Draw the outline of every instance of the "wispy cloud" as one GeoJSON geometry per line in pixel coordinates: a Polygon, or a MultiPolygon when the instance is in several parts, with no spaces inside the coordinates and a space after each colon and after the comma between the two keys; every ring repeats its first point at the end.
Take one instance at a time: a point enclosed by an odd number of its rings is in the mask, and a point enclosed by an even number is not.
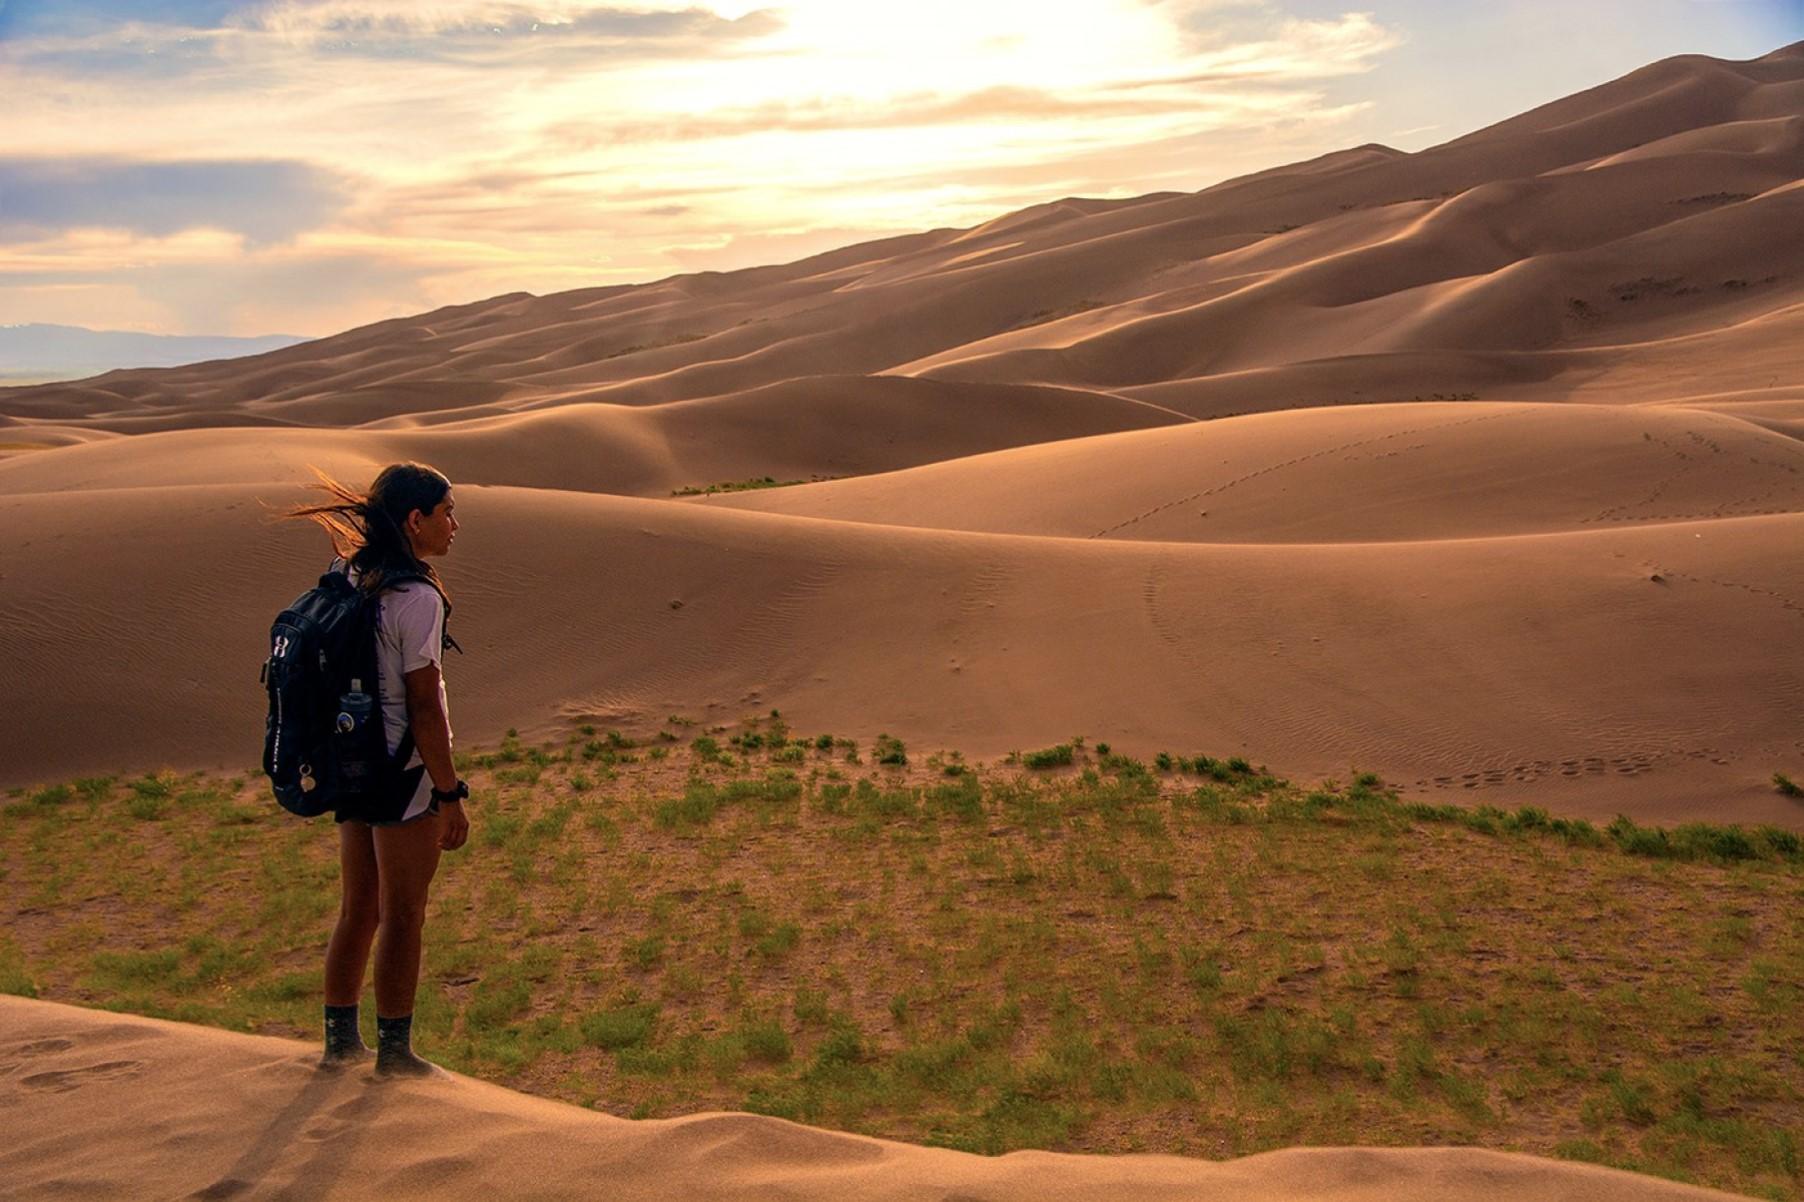
{"type": "Polygon", "coordinates": [[[908,6],[805,0],[762,3],[546,0],[0,0],[0,69],[9,73],[8,121],[0,124],[0,266],[0,320],[31,320],[33,305],[68,305],[77,293],[106,307],[111,324],[158,328],[206,311],[212,333],[277,328],[322,332],[408,305],[653,278],[679,270],[779,259],[872,235],[979,221],[1062,192],[1113,195],[1208,184],[1228,174],[1327,149],[1361,106],[1328,90],[1377,66],[1401,35],[1367,13],[1301,19],[1273,0],[1066,0],[1054,10],[1034,0],[915,0],[908,6]],[[168,300],[204,294],[216,282],[210,305],[168,300]],[[381,267],[344,273],[352,260],[381,267]]]}
{"type": "Polygon", "coordinates": [[[652,9],[487,3],[430,4],[351,0],[297,3],[290,0],[246,13],[241,22],[244,36],[274,37],[289,46],[325,55],[434,61],[477,66],[530,65],[535,71],[582,65],[594,68],[600,61],[720,53],[778,32],[783,22],[769,10],[757,10],[732,20],[706,8],[652,9]]]}
{"type": "Polygon", "coordinates": [[[785,132],[892,129],[1026,121],[1082,120],[1101,121],[1182,114],[1197,118],[1225,107],[1243,112],[1249,107],[1248,98],[1199,95],[1179,99],[1112,94],[1108,85],[1083,95],[1032,88],[1001,86],[952,96],[923,92],[875,100],[815,97],[793,102],[779,101],[741,109],[724,108],[698,115],[675,114],[659,119],[595,120],[554,125],[543,131],[553,144],[585,149],[607,144],[729,138],[785,132]]]}
{"type": "Polygon", "coordinates": [[[275,161],[137,162],[112,158],[46,157],[0,157],[0,240],[25,241],[52,231],[85,228],[117,229],[159,237],[190,229],[208,227],[240,233],[255,242],[279,241],[332,220],[347,206],[345,186],[328,171],[306,163],[275,161]]]}
{"type": "Polygon", "coordinates": [[[138,26],[159,26],[197,30],[213,29],[258,6],[263,1],[247,2],[242,0],[8,0],[0,5],[0,40],[89,33],[115,33],[138,26]]]}

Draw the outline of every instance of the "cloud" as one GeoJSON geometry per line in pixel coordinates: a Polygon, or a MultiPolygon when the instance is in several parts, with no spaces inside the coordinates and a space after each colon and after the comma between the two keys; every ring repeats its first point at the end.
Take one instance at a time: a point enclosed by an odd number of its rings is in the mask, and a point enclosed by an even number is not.
{"type": "Polygon", "coordinates": [[[390,315],[389,306],[448,304],[521,288],[538,291],[657,278],[675,268],[778,261],[890,230],[969,225],[1059,194],[1116,195],[1186,187],[1333,148],[1362,96],[1352,85],[1397,38],[1367,13],[1339,13],[1320,0],[1066,0],[1051,10],[1033,0],[912,0],[909,6],[811,0],[0,0],[0,70],[12,85],[0,134],[0,270],[62,270],[64,279],[0,280],[0,309],[30,319],[24,297],[82,325],[78,297],[127,327],[189,320],[208,330],[324,329],[390,315]]]}
{"type": "Polygon", "coordinates": [[[978,224],[1018,208],[1065,196],[1132,196],[1158,191],[1192,191],[1231,177],[1318,154],[1337,145],[1336,132],[1370,109],[1368,104],[1328,105],[1315,95],[1303,107],[1284,106],[1260,117],[1249,114],[1239,120],[1128,144],[1102,140],[1056,157],[968,166],[953,174],[933,170],[901,172],[860,180],[861,187],[877,193],[909,194],[946,193],[956,213],[940,212],[958,224],[978,224]]]}
{"type": "Polygon", "coordinates": [[[121,229],[158,237],[197,227],[235,231],[256,242],[282,241],[332,220],[347,204],[343,185],[329,173],[300,162],[138,162],[108,158],[0,157],[0,240],[23,241],[50,231],[86,228],[121,229]]]}
{"type": "Polygon", "coordinates": [[[712,245],[668,247],[663,253],[683,270],[729,271],[764,265],[790,262],[868,241],[921,232],[917,230],[896,228],[882,229],[832,228],[783,233],[755,233],[730,235],[712,245]]]}
{"type": "Polygon", "coordinates": [[[1333,20],[1284,19],[1274,31],[1267,25],[1260,37],[1213,38],[1186,61],[1190,69],[1181,73],[1154,75],[1127,87],[1235,81],[1290,81],[1313,80],[1361,73],[1371,70],[1377,57],[1401,45],[1404,37],[1396,29],[1377,23],[1369,13],[1346,13],[1333,20]]]}
{"type": "Polygon", "coordinates": [[[476,65],[527,62],[543,68],[561,62],[593,64],[595,58],[680,56],[757,40],[784,28],[774,11],[758,9],[731,20],[703,7],[649,9],[606,6],[465,2],[448,4],[393,3],[382,0],[286,0],[249,13],[240,23],[248,33],[276,37],[323,55],[386,58],[476,65]]]}
{"type": "Polygon", "coordinates": [[[1264,0],[1141,0],[1145,5],[1163,14],[1181,35],[1188,50],[1204,52],[1264,38],[1282,15],[1274,4],[1264,0]]]}
{"type": "Polygon", "coordinates": [[[166,263],[136,276],[132,284],[172,315],[175,329],[202,329],[229,315],[229,333],[289,328],[283,322],[292,318],[304,330],[332,329],[422,311],[437,303],[424,284],[449,265],[426,265],[378,254],[326,252],[248,258],[226,266],[166,263]]]}
{"type": "Polygon", "coordinates": [[[573,147],[737,137],[781,131],[795,132],[919,127],[979,122],[1044,121],[1078,118],[1143,117],[1204,107],[1197,97],[1152,99],[1066,93],[1016,86],[1000,86],[948,96],[920,92],[879,102],[821,96],[798,102],[775,102],[748,108],[718,110],[705,114],[633,120],[562,123],[545,130],[552,142],[573,147]]]}
{"type": "Polygon", "coordinates": [[[708,8],[629,8],[609,5],[505,2],[393,3],[386,0],[164,0],[143,4],[121,0],[78,0],[68,5],[41,0],[0,0],[0,56],[17,65],[64,75],[170,77],[259,71],[273,63],[369,59],[476,67],[520,65],[540,70],[594,68],[598,63],[725,55],[781,31],[783,23],[773,10],[756,9],[730,19],[708,8]]]}
{"type": "Polygon", "coordinates": [[[157,25],[199,30],[218,28],[235,15],[258,6],[245,0],[0,0],[0,40],[19,38],[90,33],[130,25],[157,25]]]}
{"type": "Polygon", "coordinates": [[[0,321],[42,321],[99,327],[253,335],[288,329],[318,335],[428,309],[443,302],[430,283],[449,268],[361,249],[292,247],[225,256],[216,252],[182,259],[171,249],[152,244],[139,247],[152,261],[134,262],[114,251],[99,266],[86,263],[76,254],[61,254],[63,266],[0,268],[0,321]]]}

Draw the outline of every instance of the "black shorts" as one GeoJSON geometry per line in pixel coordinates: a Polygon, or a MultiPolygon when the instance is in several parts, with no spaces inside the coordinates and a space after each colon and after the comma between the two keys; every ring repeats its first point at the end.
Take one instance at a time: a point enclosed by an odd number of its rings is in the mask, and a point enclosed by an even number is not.
{"type": "Polygon", "coordinates": [[[424,764],[402,770],[391,789],[385,790],[379,798],[361,799],[335,811],[335,822],[356,821],[373,826],[397,826],[436,815],[440,808],[439,802],[433,798],[426,808],[410,817],[406,815],[420,789],[426,769],[424,764]]]}

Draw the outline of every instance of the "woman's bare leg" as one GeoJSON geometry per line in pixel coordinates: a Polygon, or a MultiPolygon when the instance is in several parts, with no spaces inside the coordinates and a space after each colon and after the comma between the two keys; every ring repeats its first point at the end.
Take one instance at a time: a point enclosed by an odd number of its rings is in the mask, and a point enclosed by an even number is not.
{"type": "Polygon", "coordinates": [[[380,919],[375,960],[375,983],[379,1031],[378,1072],[413,1074],[435,1071],[411,1052],[410,1031],[421,958],[421,937],[429,888],[439,860],[440,819],[435,815],[399,826],[373,828],[380,891],[380,919]]]}
{"type": "Polygon", "coordinates": [[[341,904],[338,919],[328,945],[325,964],[325,1050],[321,1067],[337,1067],[360,1060],[370,1054],[358,1030],[358,1002],[371,945],[379,922],[379,895],[376,858],[370,829],[366,824],[349,821],[339,824],[341,852],[341,904]]]}
{"type": "Polygon", "coordinates": [[[371,829],[366,823],[347,821],[339,824],[341,851],[341,909],[327,949],[325,968],[325,1003],[331,1006],[353,1006],[358,1003],[371,947],[377,931],[381,912],[378,884],[378,864],[371,829]]]}

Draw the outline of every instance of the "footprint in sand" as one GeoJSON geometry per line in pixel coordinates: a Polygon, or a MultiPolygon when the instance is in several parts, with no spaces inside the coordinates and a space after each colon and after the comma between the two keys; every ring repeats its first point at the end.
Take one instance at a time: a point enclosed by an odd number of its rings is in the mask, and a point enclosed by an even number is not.
{"type": "Polygon", "coordinates": [[[47,1038],[13,1046],[5,1051],[5,1059],[0,1059],[0,1077],[6,1077],[21,1069],[28,1067],[30,1058],[69,1050],[75,1046],[72,1041],[60,1038],[47,1038]]]}
{"type": "Polygon", "coordinates": [[[19,1083],[27,1088],[44,1092],[63,1092],[91,1084],[114,1080],[137,1073],[142,1067],[142,1061],[122,1060],[102,1063],[69,1070],[41,1072],[21,1078],[19,1083]]]}
{"type": "Polygon", "coordinates": [[[199,1190],[188,1196],[197,1202],[208,1202],[235,1197],[248,1192],[253,1188],[253,1183],[239,1178],[225,1177],[199,1190]]]}
{"type": "Polygon", "coordinates": [[[301,1139],[308,1142],[328,1142],[353,1129],[353,1124],[347,1121],[330,1119],[322,1119],[308,1125],[300,1134],[301,1139]]]}

